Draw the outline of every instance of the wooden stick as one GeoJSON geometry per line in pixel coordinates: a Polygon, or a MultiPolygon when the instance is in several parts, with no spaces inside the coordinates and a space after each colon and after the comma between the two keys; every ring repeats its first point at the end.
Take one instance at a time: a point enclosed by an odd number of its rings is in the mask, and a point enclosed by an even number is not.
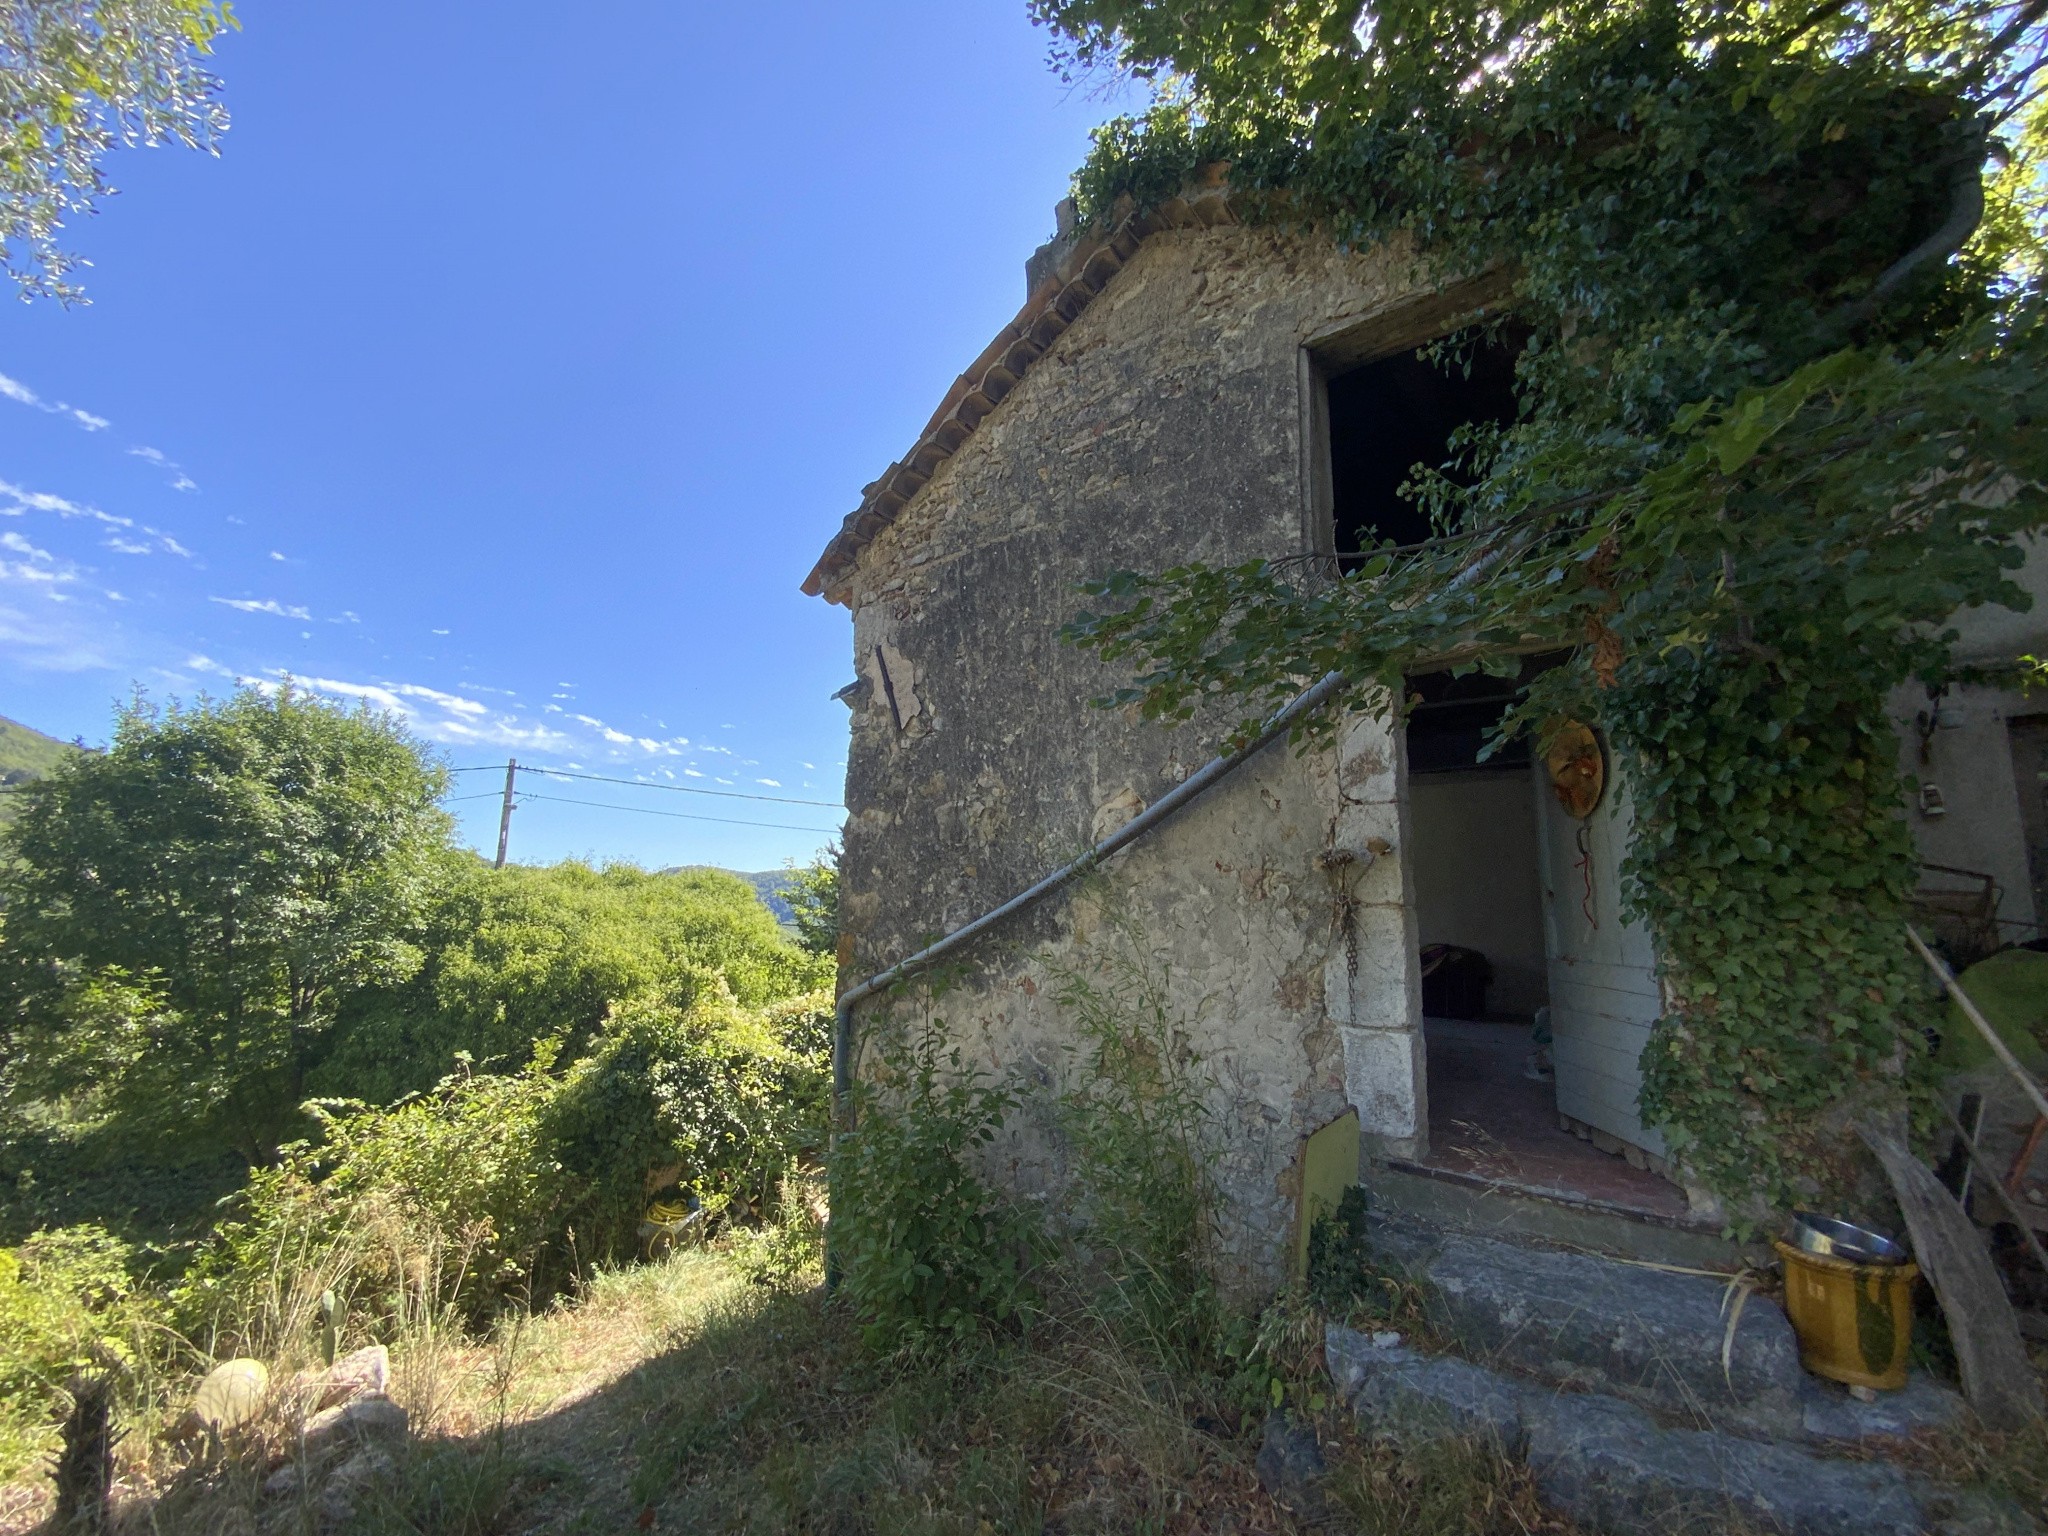
{"type": "Polygon", "coordinates": [[[1996,1056],[2031,1099],[2039,1115],[2048,1116],[2048,1098],[1972,1001],[1960,987],[1946,966],[1927,946],[1909,923],[1905,929],[1910,942],[1940,981],[1947,992],[1982,1035],[1996,1056]]]}
{"type": "Polygon", "coordinates": [[[2019,1207],[2014,1197],[2006,1192],[1983,1162],[1972,1138],[1956,1115],[1944,1104],[1943,1108],[1955,1130],[1970,1162],[1977,1169],[2011,1218],[2042,1268],[2048,1275],[2048,1253],[2033,1230],[2027,1215],[2019,1207]]]}

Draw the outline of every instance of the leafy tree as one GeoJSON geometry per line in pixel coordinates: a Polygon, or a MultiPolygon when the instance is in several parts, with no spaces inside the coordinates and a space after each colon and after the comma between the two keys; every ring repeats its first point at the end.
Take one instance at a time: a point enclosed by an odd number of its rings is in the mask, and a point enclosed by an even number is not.
{"type": "Polygon", "coordinates": [[[1139,672],[1119,698],[1164,719],[1276,702],[1330,668],[1395,697],[1416,664],[1505,668],[1533,644],[1572,649],[1509,723],[1532,730],[1568,713],[1604,725],[1626,766],[1637,817],[1625,893],[1657,934],[1668,1006],[1643,1059],[1646,1110],[1696,1176],[1731,1194],[1787,1199],[1845,1179],[1841,1117],[1899,1103],[1916,1061],[1921,988],[1900,932],[1915,872],[1885,698],[1900,683],[1956,681],[1949,615],[1971,604],[2027,604],[2011,576],[2048,514],[2048,312],[2043,303],[2044,18],[2048,1],[1498,0],[1033,0],[1073,69],[1118,68],[1159,86],[1154,110],[1107,126],[1075,184],[1086,217],[1174,195],[1203,163],[1224,162],[1248,212],[1360,247],[1395,244],[1442,278],[1499,273],[1502,301],[1437,350],[1446,368],[1508,311],[1525,332],[1514,424],[1465,432],[1447,466],[1417,466],[1411,488],[1436,528],[1422,547],[1378,549],[1351,574],[1267,565],[1106,574],[1072,634],[1139,672]]]}
{"type": "Polygon", "coordinates": [[[382,1102],[429,1086],[450,1070],[459,1051],[486,1069],[517,1070],[541,1050],[566,1061],[587,1053],[616,1011],[645,1002],[686,1010],[702,997],[725,992],[750,1009],[821,987],[827,978],[816,959],[789,942],[746,881],[723,871],[699,868],[654,874],[626,864],[596,869],[578,862],[493,870],[467,855],[458,858],[424,928],[425,964],[406,981],[364,987],[343,1004],[334,1045],[311,1080],[314,1091],[382,1102]]]}
{"type": "Polygon", "coordinates": [[[815,955],[836,955],[839,933],[839,849],[835,843],[808,865],[792,868],[782,894],[792,913],[800,944],[815,955]]]}
{"type": "Polygon", "coordinates": [[[217,99],[221,82],[203,66],[217,35],[237,22],[224,0],[12,0],[0,5],[0,261],[25,298],[42,295],[75,300],[80,291],[65,279],[74,259],[57,245],[57,231],[68,214],[90,211],[110,191],[100,162],[115,145],[176,142],[213,152],[228,119],[217,99]]]}
{"type": "Polygon", "coordinates": [[[268,1158],[293,1121],[343,994],[371,983],[397,981],[420,966],[417,929],[448,848],[449,820],[436,806],[446,774],[393,720],[367,711],[349,712],[290,688],[161,710],[139,702],[122,713],[107,752],[78,755],[20,791],[21,817],[6,835],[4,962],[15,1027],[43,1067],[37,1090],[96,1087],[131,1126],[186,1145],[223,1142],[256,1162],[268,1158]]]}

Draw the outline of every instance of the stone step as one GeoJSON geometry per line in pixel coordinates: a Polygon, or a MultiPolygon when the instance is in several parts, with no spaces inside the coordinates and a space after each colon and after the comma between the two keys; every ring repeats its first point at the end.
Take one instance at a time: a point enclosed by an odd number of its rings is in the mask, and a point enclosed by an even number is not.
{"type": "Polygon", "coordinates": [[[1413,1164],[1382,1163],[1372,1166],[1365,1179],[1372,1210],[1419,1224],[1511,1240],[1558,1244],[1644,1261],[1703,1268],[1736,1269],[1746,1263],[1770,1261],[1768,1246],[1735,1244],[1722,1236],[1719,1221],[1696,1217],[1679,1219],[1623,1210],[1597,1202],[1413,1164]]]}
{"type": "Polygon", "coordinates": [[[1914,1536],[1927,1532],[1993,1536],[2034,1530],[2024,1513],[1983,1493],[1937,1487],[1882,1461],[1830,1459],[1799,1447],[1704,1429],[1664,1426],[1637,1405],[1605,1393],[1564,1390],[1531,1382],[1454,1356],[1428,1356],[1382,1336],[1382,1342],[1339,1324],[1326,1330],[1325,1362],[1339,1392],[1368,1431],[1406,1442],[1447,1434],[1485,1440],[1527,1463],[1544,1501],[1595,1532],[1722,1531],[1734,1522],[1791,1536],[1914,1536]]]}
{"type": "Polygon", "coordinates": [[[1579,1252],[1511,1243],[1379,1218],[1369,1229],[1374,1253],[1421,1285],[1430,1322],[1468,1357],[1561,1387],[1616,1396],[1692,1428],[1782,1439],[1855,1439],[1870,1434],[1903,1433],[1952,1421],[1963,1410],[1959,1396],[1923,1378],[1872,1405],[1858,1404],[1841,1389],[1810,1377],[1800,1365],[1796,1338],[1782,1309],[1772,1298],[1735,1291],[1721,1278],[1579,1252]]]}

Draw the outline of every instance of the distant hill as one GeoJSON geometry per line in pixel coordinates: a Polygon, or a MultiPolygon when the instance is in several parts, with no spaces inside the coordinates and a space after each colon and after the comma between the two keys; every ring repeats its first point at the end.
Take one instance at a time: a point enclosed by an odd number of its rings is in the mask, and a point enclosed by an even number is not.
{"type": "Polygon", "coordinates": [[[765,872],[731,872],[752,884],[761,901],[767,906],[785,928],[794,928],[794,915],[783,894],[792,876],[792,872],[785,869],[765,872]]]}
{"type": "MultiPolygon", "coordinates": [[[[0,787],[44,776],[79,748],[0,716],[0,787]]],[[[13,810],[7,803],[11,797],[0,791],[0,823],[12,820],[13,810]]]]}

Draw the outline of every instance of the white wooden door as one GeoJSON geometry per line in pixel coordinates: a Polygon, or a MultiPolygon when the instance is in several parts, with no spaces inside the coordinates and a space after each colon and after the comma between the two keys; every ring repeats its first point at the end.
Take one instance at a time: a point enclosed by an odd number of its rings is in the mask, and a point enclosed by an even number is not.
{"type": "Polygon", "coordinates": [[[1661,1009],[1650,936],[1640,923],[1623,924],[1619,909],[1619,869],[1631,819],[1625,787],[1610,760],[1606,794],[1583,828],[1563,811],[1539,761],[1530,777],[1538,799],[1539,849],[1558,1111],[1661,1157],[1666,1153],[1660,1134],[1644,1126],[1639,1113],[1640,1055],[1661,1009]]]}

